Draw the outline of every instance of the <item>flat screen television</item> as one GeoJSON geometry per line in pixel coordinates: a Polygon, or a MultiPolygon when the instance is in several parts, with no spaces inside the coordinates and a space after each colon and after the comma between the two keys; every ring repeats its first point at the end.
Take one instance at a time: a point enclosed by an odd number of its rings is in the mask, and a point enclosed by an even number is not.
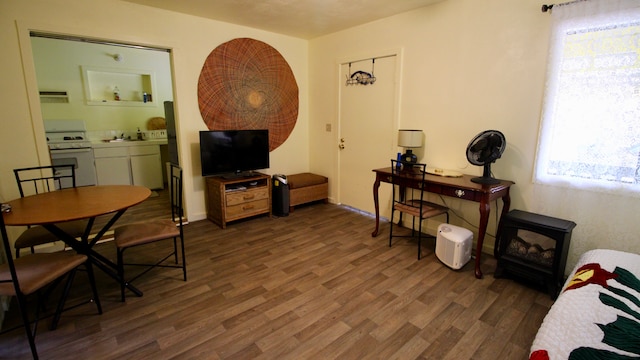
{"type": "Polygon", "coordinates": [[[233,178],[237,177],[250,176],[252,171],[269,168],[269,139],[268,130],[212,130],[210,131],[200,131],[200,148],[202,172],[202,176],[222,176],[226,178],[233,178]]]}

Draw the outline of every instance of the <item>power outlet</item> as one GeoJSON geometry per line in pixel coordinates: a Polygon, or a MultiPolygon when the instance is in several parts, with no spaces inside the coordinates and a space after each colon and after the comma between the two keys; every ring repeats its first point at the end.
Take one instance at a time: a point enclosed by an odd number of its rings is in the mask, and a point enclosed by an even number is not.
{"type": "Polygon", "coordinates": [[[328,122],[325,126],[326,133],[327,132],[331,132],[331,124],[329,123],[328,122]]]}

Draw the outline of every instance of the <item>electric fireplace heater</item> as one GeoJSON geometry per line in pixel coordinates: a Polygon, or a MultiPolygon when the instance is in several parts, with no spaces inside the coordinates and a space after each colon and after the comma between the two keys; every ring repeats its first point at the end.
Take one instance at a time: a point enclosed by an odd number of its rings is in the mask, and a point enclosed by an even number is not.
{"type": "Polygon", "coordinates": [[[555,299],[565,280],[564,273],[572,231],[576,225],[574,222],[519,210],[513,210],[502,217],[494,249],[494,254],[497,259],[497,268],[494,277],[501,277],[507,274],[533,281],[541,285],[545,286],[551,298],[555,299]]]}

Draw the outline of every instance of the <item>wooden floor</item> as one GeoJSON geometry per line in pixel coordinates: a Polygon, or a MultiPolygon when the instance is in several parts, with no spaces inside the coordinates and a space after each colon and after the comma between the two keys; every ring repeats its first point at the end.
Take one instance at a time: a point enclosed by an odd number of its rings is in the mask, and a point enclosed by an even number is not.
{"type": "MultiPolygon", "coordinates": [[[[484,279],[475,280],[472,261],[459,271],[451,270],[440,263],[434,255],[434,241],[427,241],[420,261],[416,260],[416,242],[401,239],[388,247],[388,224],[382,224],[380,236],[372,238],[374,219],[336,205],[316,204],[298,208],[286,218],[261,217],[232,223],[224,230],[206,220],[185,225],[188,271],[188,282],[183,282],[180,269],[157,269],[140,278],[136,284],[145,294],[141,298],[129,293],[125,303],[119,302],[119,288],[115,282],[98,271],[98,285],[104,313],[98,316],[94,304],[86,304],[65,312],[56,331],[48,331],[49,318],[40,323],[36,342],[42,359],[335,359],[527,359],[532,340],[551,303],[548,295],[508,279],[493,279],[495,261],[487,254],[483,259],[484,279]]],[[[23,328],[0,335],[0,359],[30,358],[23,328]]],[[[156,216],[162,196],[148,199],[151,210],[142,205],[130,211],[120,222],[156,216]]],[[[79,272],[69,304],[85,299],[90,292],[84,274],[79,272]]],[[[158,254],[158,246],[144,251],[130,252],[130,256],[142,259],[158,254]]],[[[114,259],[114,243],[98,244],[100,252],[114,259]]],[[[13,302],[7,323],[16,323],[15,306],[13,302]]]]}

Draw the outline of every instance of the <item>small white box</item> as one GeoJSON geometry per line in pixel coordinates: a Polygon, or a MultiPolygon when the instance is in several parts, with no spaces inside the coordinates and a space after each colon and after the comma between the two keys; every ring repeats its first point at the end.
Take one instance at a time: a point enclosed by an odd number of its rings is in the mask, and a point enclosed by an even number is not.
{"type": "Polygon", "coordinates": [[[441,262],[454,269],[460,269],[471,259],[471,253],[473,234],[470,230],[460,227],[445,223],[438,225],[436,241],[436,255],[441,262]]]}

